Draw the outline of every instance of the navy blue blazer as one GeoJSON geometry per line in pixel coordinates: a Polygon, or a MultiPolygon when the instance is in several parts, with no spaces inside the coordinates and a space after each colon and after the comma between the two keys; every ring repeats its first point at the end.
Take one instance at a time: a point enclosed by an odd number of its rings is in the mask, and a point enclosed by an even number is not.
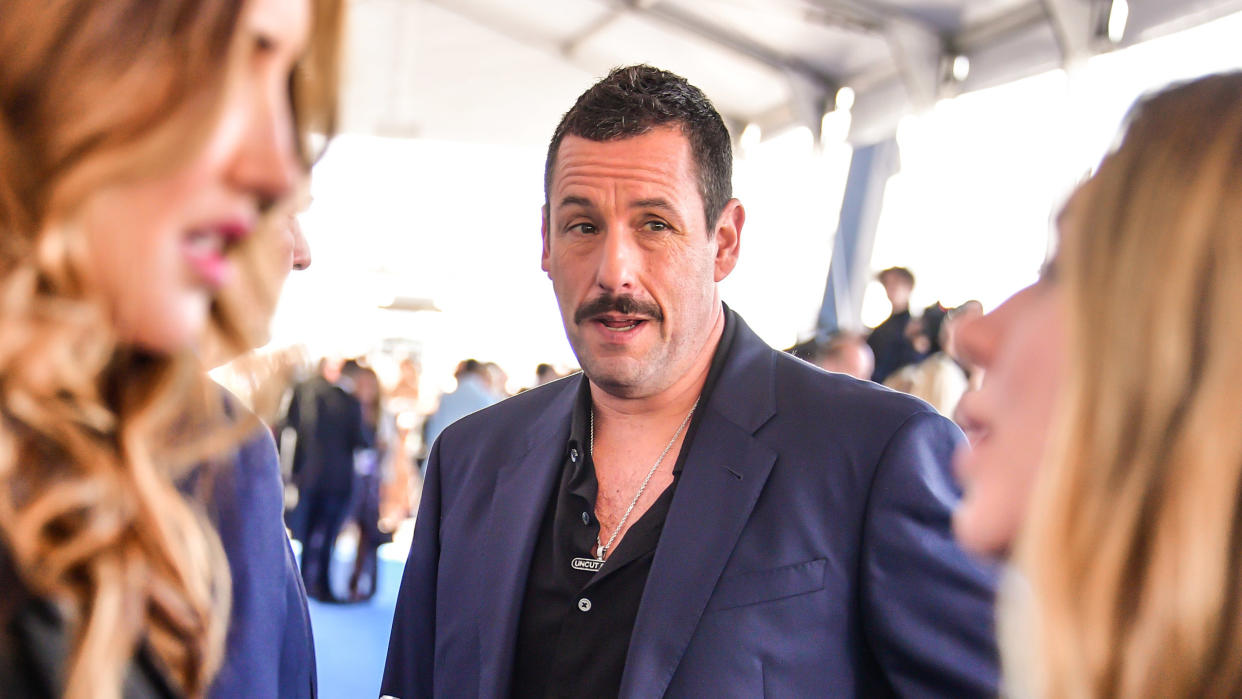
{"type": "Polygon", "coordinates": [[[253,698],[278,699],[313,699],[317,693],[314,649],[306,596],[285,528],[283,491],[275,442],[266,428],[261,429],[239,448],[233,461],[213,475],[209,510],[229,562],[232,582],[232,607],[223,665],[209,690],[211,699],[253,698]]]}
{"type": "MultiPolygon", "coordinates": [[[[830,374],[768,347],[740,319],[735,342],[695,435],[661,535],[636,618],[620,690],[622,697],[888,696],[996,696],[999,687],[993,623],[994,572],[983,568],[955,545],[949,517],[960,496],[950,474],[951,453],[963,437],[954,424],[917,399],[838,374],[830,374]]],[[[399,697],[504,697],[509,691],[521,603],[540,521],[566,447],[580,374],[524,393],[449,426],[432,449],[412,547],[401,585],[381,693],[399,697]]]]}

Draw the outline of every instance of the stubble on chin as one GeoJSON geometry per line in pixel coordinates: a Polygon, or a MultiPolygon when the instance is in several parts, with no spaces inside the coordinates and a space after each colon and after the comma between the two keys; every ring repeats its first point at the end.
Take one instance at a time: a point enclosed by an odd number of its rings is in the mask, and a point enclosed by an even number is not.
{"type": "Polygon", "coordinates": [[[611,394],[621,397],[631,397],[637,390],[637,386],[641,381],[639,368],[634,366],[625,366],[624,358],[614,357],[598,357],[588,356],[575,348],[583,372],[592,383],[611,394]]]}

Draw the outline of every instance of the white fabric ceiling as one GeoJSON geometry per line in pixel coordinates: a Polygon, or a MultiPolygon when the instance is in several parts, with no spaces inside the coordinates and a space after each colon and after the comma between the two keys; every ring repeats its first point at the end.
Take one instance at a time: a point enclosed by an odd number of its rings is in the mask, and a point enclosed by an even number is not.
{"type": "Polygon", "coordinates": [[[1114,0],[526,0],[353,0],[344,113],[345,131],[474,142],[544,144],[556,122],[578,94],[614,66],[644,61],[682,74],[709,94],[737,134],[746,123],[757,123],[767,135],[800,124],[817,131],[840,86],[856,91],[851,138],[860,143],[888,136],[902,114],[959,92],[990,86],[1079,61],[1091,54],[1144,40],[1241,10],[1242,0],[1129,0],[1127,29],[1119,45],[1108,41],[1107,22],[1114,0]],[[961,82],[950,77],[953,58],[961,54],[970,60],[970,74],[961,82]]]}

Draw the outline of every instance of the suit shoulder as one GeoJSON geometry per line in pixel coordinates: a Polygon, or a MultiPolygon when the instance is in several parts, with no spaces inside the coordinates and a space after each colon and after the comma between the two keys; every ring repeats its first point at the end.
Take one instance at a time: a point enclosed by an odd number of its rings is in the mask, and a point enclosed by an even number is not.
{"type": "Polygon", "coordinates": [[[838,418],[850,423],[861,422],[874,428],[890,424],[894,429],[913,416],[921,413],[938,414],[929,404],[915,397],[893,390],[871,381],[857,379],[847,375],[826,371],[786,353],[778,352],[776,375],[778,399],[789,409],[838,418]]]}

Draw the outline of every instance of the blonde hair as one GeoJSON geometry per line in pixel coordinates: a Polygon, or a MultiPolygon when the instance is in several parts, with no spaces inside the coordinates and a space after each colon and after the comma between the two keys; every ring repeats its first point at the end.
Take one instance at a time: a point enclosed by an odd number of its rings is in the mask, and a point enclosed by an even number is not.
{"type": "MultiPolygon", "coordinates": [[[[220,394],[191,353],[159,357],[125,345],[117,336],[104,303],[84,281],[83,241],[74,216],[98,187],[127,178],[160,176],[196,153],[217,121],[227,81],[233,79],[248,37],[239,31],[245,0],[108,0],[6,0],[0,14],[0,243],[0,538],[25,586],[62,610],[73,642],[63,687],[66,697],[119,697],[124,675],[140,642],[148,645],[174,685],[190,696],[203,696],[221,660],[228,616],[229,584],[228,565],[202,505],[177,489],[194,465],[221,453],[238,431],[227,427],[220,394]]],[[[312,46],[289,83],[300,131],[332,132],[341,1],[315,0],[312,46]]],[[[239,309],[220,302],[213,310],[214,333],[240,350],[249,347],[239,309]]],[[[253,249],[242,258],[249,273],[261,268],[253,249]]],[[[248,288],[260,293],[267,285],[255,277],[248,288]]]]}
{"type": "Polygon", "coordinates": [[[1029,682],[1025,689],[1040,697],[1229,697],[1242,695],[1242,421],[1237,398],[1242,377],[1242,73],[1230,73],[1185,83],[1141,101],[1133,110],[1123,141],[1067,205],[1058,269],[1068,300],[1069,371],[1046,460],[1013,560],[1030,592],[1002,603],[1002,636],[1007,668],[1029,682]]]}

